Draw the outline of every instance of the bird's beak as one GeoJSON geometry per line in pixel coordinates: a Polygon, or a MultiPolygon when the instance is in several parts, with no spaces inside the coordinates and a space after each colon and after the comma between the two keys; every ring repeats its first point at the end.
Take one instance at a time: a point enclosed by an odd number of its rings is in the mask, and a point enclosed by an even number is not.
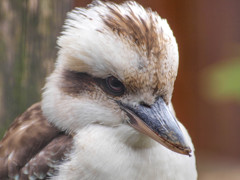
{"type": "Polygon", "coordinates": [[[154,104],[149,107],[143,106],[145,105],[132,106],[121,103],[118,103],[121,107],[128,115],[129,119],[128,123],[133,127],[142,133],[143,133],[160,143],[171,150],[176,152],[190,156],[191,150],[187,145],[184,139],[183,133],[180,128],[174,115],[170,112],[168,107],[162,98],[159,98],[154,104]]]}

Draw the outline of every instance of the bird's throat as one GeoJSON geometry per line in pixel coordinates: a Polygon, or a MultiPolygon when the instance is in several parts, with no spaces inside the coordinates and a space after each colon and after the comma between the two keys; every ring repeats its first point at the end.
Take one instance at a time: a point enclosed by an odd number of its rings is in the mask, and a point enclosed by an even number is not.
{"type": "Polygon", "coordinates": [[[132,130],[135,131],[135,132],[130,135],[130,136],[126,138],[125,142],[127,146],[131,147],[133,149],[149,149],[156,145],[157,143],[149,137],[144,134],[143,134],[139,132],[134,129],[132,130]]]}

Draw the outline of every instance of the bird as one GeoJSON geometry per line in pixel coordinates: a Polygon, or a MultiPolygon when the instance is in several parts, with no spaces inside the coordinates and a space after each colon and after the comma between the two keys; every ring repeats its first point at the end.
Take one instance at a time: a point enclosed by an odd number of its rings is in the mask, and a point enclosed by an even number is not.
{"type": "Polygon", "coordinates": [[[178,69],[179,59],[177,42],[166,20],[161,18],[158,13],[148,8],[143,7],[135,1],[127,1],[121,4],[106,1],[95,0],[85,8],[76,8],[69,12],[63,26],[63,30],[57,41],[58,51],[55,68],[46,81],[42,95],[42,100],[28,108],[22,115],[18,116],[9,128],[0,142],[0,179],[12,179],[21,180],[26,179],[83,180],[197,180],[196,163],[193,144],[187,130],[176,117],[171,100],[178,69]]]}

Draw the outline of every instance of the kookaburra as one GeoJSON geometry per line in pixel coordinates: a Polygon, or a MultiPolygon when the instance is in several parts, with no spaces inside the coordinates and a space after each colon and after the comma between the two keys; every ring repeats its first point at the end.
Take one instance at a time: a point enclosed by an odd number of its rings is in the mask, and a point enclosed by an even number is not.
{"type": "Polygon", "coordinates": [[[69,180],[196,180],[197,176],[193,144],[184,126],[176,119],[171,100],[174,83],[177,75],[178,65],[178,47],[172,32],[166,20],[160,18],[158,14],[150,9],[145,9],[136,2],[126,2],[120,5],[109,2],[95,1],[86,8],[77,8],[69,13],[62,33],[57,42],[59,49],[55,69],[48,78],[42,94],[42,101],[32,106],[15,120],[0,143],[0,179],[46,179],[69,180]]]}

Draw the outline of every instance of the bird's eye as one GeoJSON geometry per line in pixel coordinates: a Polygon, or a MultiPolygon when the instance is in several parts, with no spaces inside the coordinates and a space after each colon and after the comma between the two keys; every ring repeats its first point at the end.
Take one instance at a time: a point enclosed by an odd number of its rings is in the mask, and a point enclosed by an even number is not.
{"type": "Polygon", "coordinates": [[[116,96],[119,96],[123,94],[125,89],[124,85],[116,78],[112,76],[111,76],[107,78],[106,79],[106,86],[109,92],[116,96]]]}

